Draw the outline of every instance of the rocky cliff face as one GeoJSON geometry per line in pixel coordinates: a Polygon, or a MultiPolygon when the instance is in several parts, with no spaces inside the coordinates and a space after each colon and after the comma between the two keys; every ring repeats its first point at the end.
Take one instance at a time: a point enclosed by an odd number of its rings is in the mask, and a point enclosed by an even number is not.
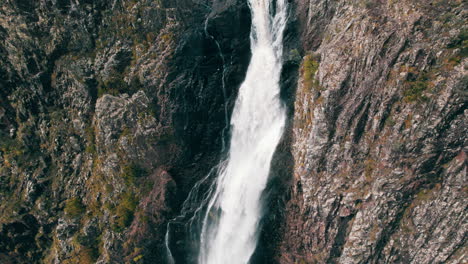
{"type": "MultiPolygon", "coordinates": [[[[167,220],[177,214],[181,203],[195,182],[219,160],[228,132],[226,128],[236,91],[243,79],[249,59],[250,13],[244,0],[214,1],[174,1],[2,0],[0,7],[0,218],[0,263],[165,263],[164,236],[167,220]]],[[[466,177],[467,57],[466,1],[353,1],[291,0],[291,16],[285,39],[285,60],[282,96],[289,110],[288,130],[275,156],[272,177],[268,192],[269,204],[255,261],[270,263],[466,263],[467,195],[466,177]]]]}
{"type": "Polygon", "coordinates": [[[222,147],[223,133],[236,90],[242,80],[249,57],[249,11],[244,1],[215,2],[201,1],[31,1],[2,1],[0,9],[0,87],[0,155],[0,263],[7,263],[158,263],[163,262],[165,223],[176,211],[193,183],[215,163],[222,147]]]}
{"type": "Polygon", "coordinates": [[[281,241],[275,259],[281,263],[466,263],[467,196],[466,157],[468,64],[467,53],[466,3],[462,1],[340,1],[304,0],[297,3],[296,13],[302,42],[298,49],[303,49],[306,56],[302,60],[294,105],[294,118],[291,130],[294,165],[290,198],[286,204],[285,227],[280,231],[281,241]]]}

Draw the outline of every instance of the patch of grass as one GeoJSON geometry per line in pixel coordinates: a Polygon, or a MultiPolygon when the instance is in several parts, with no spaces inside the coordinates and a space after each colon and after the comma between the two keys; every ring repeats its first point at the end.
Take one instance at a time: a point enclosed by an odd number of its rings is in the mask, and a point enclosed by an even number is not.
{"type": "Polygon", "coordinates": [[[450,49],[455,49],[457,48],[464,49],[464,54],[466,57],[468,50],[467,52],[468,46],[468,29],[463,29],[465,30],[461,30],[457,36],[449,43],[447,47],[450,49]]]}
{"type": "Polygon", "coordinates": [[[412,122],[413,116],[411,112],[405,119],[404,122],[404,128],[407,129],[411,128],[412,124],[412,122]]]}
{"type": "Polygon", "coordinates": [[[85,150],[87,153],[94,154],[96,153],[96,148],[94,144],[91,144],[87,145],[85,150]]]}
{"type": "Polygon", "coordinates": [[[135,184],[137,178],[139,178],[145,175],[146,175],[146,171],[141,167],[138,165],[134,163],[131,163],[123,167],[123,171],[122,176],[124,180],[126,185],[130,186],[135,184]]]}
{"type": "Polygon", "coordinates": [[[0,155],[2,155],[4,160],[2,164],[6,167],[10,167],[12,164],[13,160],[20,162],[22,158],[23,159],[25,158],[25,154],[29,154],[25,145],[24,146],[24,142],[19,139],[13,139],[11,138],[7,135],[0,131],[0,155]]]}
{"type": "Polygon", "coordinates": [[[142,85],[139,78],[137,77],[132,78],[128,84],[124,79],[125,71],[122,73],[116,72],[112,73],[112,77],[108,80],[99,82],[97,94],[98,98],[105,94],[109,94],[115,96],[124,93],[132,94],[141,89],[142,85]]]}
{"type": "Polygon", "coordinates": [[[396,122],[393,118],[389,116],[385,121],[385,125],[391,127],[393,127],[396,123],[396,122]]]}
{"type": "Polygon", "coordinates": [[[422,101],[427,101],[427,97],[426,97],[422,94],[427,88],[428,87],[426,82],[424,81],[416,81],[414,82],[410,82],[407,87],[404,93],[405,100],[409,102],[422,101]]]}
{"type": "Polygon", "coordinates": [[[121,93],[124,93],[127,89],[127,85],[122,76],[115,74],[113,77],[108,80],[99,83],[98,88],[98,97],[100,97],[104,95],[105,94],[109,94],[115,96],[116,96],[121,93]]]}
{"type": "Polygon", "coordinates": [[[112,229],[117,232],[121,232],[130,225],[133,220],[136,207],[138,202],[136,197],[133,192],[128,192],[121,195],[118,206],[115,209],[115,217],[112,229]]]}
{"type": "Polygon", "coordinates": [[[298,50],[296,49],[294,49],[289,52],[288,60],[293,62],[293,63],[298,65],[299,64],[301,60],[301,56],[298,50]]]}
{"type": "Polygon", "coordinates": [[[143,259],[143,254],[142,256],[141,254],[133,258],[134,263],[135,262],[138,262],[143,259]]]}
{"type": "Polygon", "coordinates": [[[452,50],[459,50],[456,53],[446,60],[445,65],[446,63],[446,68],[450,69],[459,64],[462,60],[468,56],[468,30],[464,29],[466,30],[459,31],[461,32],[453,39],[451,41],[446,47],[452,50]]]}
{"type": "Polygon", "coordinates": [[[120,137],[126,137],[131,135],[132,133],[131,129],[125,126],[123,129],[121,135],[120,133],[120,137]]]}
{"type": "Polygon", "coordinates": [[[95,262],[99,256],[99,246],[102,242],[102,235],[97,235],[99,236],[93,237],[86,236],[83,234],[78,234],[72,239],[74,239],[73,241],[75,245],[74,247],[79,249],[77,255],[83,262],[78,262],[81,263],[95,263],[95,262]],[[86,261],[90,261],[91,262],[86,262],[86,261]]]}
{"type": "Polygon", "coordinates": [[[166,33],[161,36],[161,39],[166,43],[168,43],[174,39],[172,38],[174,38],[172,33],[170,32],[168,33],[166,33]]]}
{"type": "Polygon", "coordinates": [[[375,0],[365,0],[364,3],[365,8],[369,9],[373,9],[373,8],[377,7],[377,4],[375,0]]]}
{"type": "Polygon", "coordinates": [[[366,182],[370,183],[372,180],[372,174],[376,168],[377,167],[377,163],[376,161],[372,159],[369,159],[364,162],[364,166],[365,165],[364,171],[366,182]]]}
{"type": "Polygon", "coordinates": [[[62,263],[67,264],[77,263],[84,264],[91,264],[95,263],[99,256],[98,252],[94,249],[81,246],[78,251],[69,258],[63,261],[62,263]]]}
{"type": "Polygon", "coordinates": [[[67,200],[65,206],[64,211],[67,217],[74,218],[76,218],[82,215],[85,211],[85,207],[79,198],[71,198],[67,200]]]}
{"type": "Polygon", "coordinates": [[[145,36],[146,41],[149,43],[151,43],[155,41],[157,37],[157,33],[156,35],[155,32],[148,32],[145,36]]]}
{"type": "Polygon", "coordinates": [[[5,153],[14,152],[23,152],[24,146],[19,140],[17,140],[10,138],[11,137],[2,131],[0,131],[0,151],[5,153]]]}
{"type": "Polygon", "coordinates": [[[87,143],[87,145],[85,151],[88,153],[92,154],[96,154],[95,138],[95,134],[94,127],[91,125],[90,125],[86,127],[85,131],[85,135],[87,143]]]}
{"type": "MultiPolygon", "coordinates": [[[[127,260],[128,259],[126,263],[132,263],[134,264],[139,263],[143,263],[144,261],[143,262],[144,257],[143,248],[139,247],[134,247],[133,251],[130,255],[129,253],[127,260]]],[[[128,250],[130,249],[129,246],[131,245],[127,244],[123,246],[128,250]]]]}
{"type": "Polygon", "coordinates": [[[409,74],[411,80],[407,81],[406,80],[405,89],[403,93],[405,101],[410,102],[424,102],[428,100],[428,99],[423,93],[428,89],[430,81],[427,72],[422,72],[424,73],[420,73],[414,80],[413,74],[409,74]]]}
{"type": "Polygon", "coordinates": [[[307,87],[307,89],[314,89],[318,90],[320,89],[320,85],[318,81],[315,77],[320,64],[318,56],[311,55],[307,55],[304,59],[303,66],[303,75],[305,87],[307,87]]]}

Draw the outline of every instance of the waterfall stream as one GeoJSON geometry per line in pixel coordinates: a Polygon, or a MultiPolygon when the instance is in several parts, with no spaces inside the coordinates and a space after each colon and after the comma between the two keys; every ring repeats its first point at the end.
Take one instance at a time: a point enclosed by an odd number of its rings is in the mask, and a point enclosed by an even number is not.
{"type": "Polygon", "coordinates": [[[199,240],[198,264],[247,264],[253,254],[257,244],[259,226],[262,215],[262,206],[261,197],[267,183],[272,158],[284,130],[286,114],[280,99],[280,76],[282,65],[283,33],[287,18],[287,0],[248,0],[252,15],[252,24],[250,37],[252,56],[245,79],[240,88],[231,119],[231,136],[228,157],[215,168],[214,173],[217,177],[212,185],[205,187],[213,172],[195,185],[183,206],[181,216],[173,221],[185,222],[189,233],[199,240]]]}
{"type": "Polygon", "coordinates": [[[231,119],[231,141],[228,159],[225,167],[221,168],[216,184],[216,189],[208,205],[203,222],[200,243],[199,263],[205,264],[234,263],[247,263],[255,250],[257,242],[257,231],[262,212],[261,195],[266,186],[272,157],[283,131],[286,116],[279,97],[280,91],[279,81],[282,64],[282,37],[287,15],[286,4],[285,0],[276,0],[276,6],[271,5],[275,1],[267,0],[249,0],[252,16],[251,43],[252,57],[245,80],[241,86],[231,119]]]}

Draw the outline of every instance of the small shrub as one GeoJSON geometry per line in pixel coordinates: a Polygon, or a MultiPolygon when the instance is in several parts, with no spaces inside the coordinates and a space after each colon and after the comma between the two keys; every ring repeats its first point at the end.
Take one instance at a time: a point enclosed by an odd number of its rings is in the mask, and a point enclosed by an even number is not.
{"type": "Polygon", "coordinates": [[[105,82],[104,81],[104,85],[107,89],[111,90],[115,90],[121,93],[125,92],[127,90],[128,86],[126,82],[124,80],[122,75],[116,74],[116,75],[105,82]]]}
{"type": "Polygon", "coordinates": [[[468,30],[465,29],[465,30],[460,31],[458,35],[449,43],[447,47],[451,49],[460,48],[467,48],[468,44],[468,30]]]}
{"type": "Polygon", "coordinates": [[[87,145],[85,151],[88,153],[92,154],[96,154],[95,137],[94,127],[91,125],[90,125],[86,127],[85,131],[85,135],[87,143],[87,145]]]}
{"type": "Polygon", "coordinates": [[[162,35],[161,38],[165,43],[167,43],[173,40],[173,36],[172,33],[166,33],[162,35]]]}
{"type": "Polygon", "coordinates": [[[452,67],[459,64],[462,60],[464,58],[468,56],[468,30],[462,30],[447,46],[447,48],[452,49],[458,49],[458,52],[448,59],[447,62],[452,67]]]}
{"type": "Polygon", "coordinates": [[[427,88],[427,83],[424,81],[414,81],[416,82],[412,82],[408,83],[408,86],[404,93],[405,99],[410,102],[419,101],[424,101],[428,99],[424,96],[422,94],[427,88]]]}
{"type": "Polygon", "coordinates": [[[127,185],[131,185],[135,184],[137,178],[138,178],[146,174],[146,171],[135,163],[131,163],[123,167],[123,172],[122,176],[124,180],[127,185]]]}
{"type": "Polygon", "coordinates": [[[127,83],[124,78],[125,73],[114,72],[111,78],[105,81],[99,83],[98,88],[97,96],[100,97],[104,95],[104,94],[108,94],[116,96],[123,93],[127,93],[131,95],[140,89],[143,85],[138,77],[134,77],[127,83]]]}
{"type": "Polygon", "coordinates": [[[316,79],[315,76],[320,64],[318,58],[318,57],[311,55],[306,55],[304,59],[303,66],[303,70],[304,82],[305,86],[309,89],[313,88],[316,89],[320,89],[320,87],[319,83],[316,79]]]}
{"type": "Polygon", "coordinates": [[[131,79],[128,89],[131,94],[135,93],[143,87],[143,85],[140,80],[139,77],[135,77],[131,79]]]}
{"type": "Polygon", "coordinates": [[[113,72],[111,77],[108,79],[104,81],[100,81],[98,87],[98,97],[100,97],[104,95],[104,94],[108,94],[116,96],[122,93],[124,93],[128,91],[129,85],[125,82],[123,73],[118,72],[113,72]]]}
{"type": "Polygon", "coordinates": [[[133,258],[134,263],[135,262],[139,262],[138,261],[142,260],[143,256],[143,254],[142,256],[141,254],[133,258]]]}
{"type": "Polygon", "coordinates": [[[373,0],[366,0],[364,3],[365,7],[368,9],[372,9],[376,7],[377,5],[377,3],[373,0]]]}
{"type": "Polygon", "coordinates": [[[80,251],[80,263],[84,264],[89,263],[95,263],[97,260],[99,256],[98,252],[96,249],[85,247],[83,247],[80,251]]]}
{"type": "Polygon", "coordinates": [[[428,100],[428,98],[422,94],[428,89],[429,85],[429,81],[428,74],[426,73],[420,73],[416,79],[411,81],[407,81],[405,89],[403,93],[404,97],[404,100],[408,102],[423,102],[428,100]]]}
{"type": "Polygon", "coordinates": [[[294,49],[290,51],[288,58],[288,60],[293,62],[293,63],[298,65],[299,64],[301,60],[301,56],[298,50],[296,49],[294,49]]]}
{"type": "Polygon", "coordinates": [[[10,138],[10,136],[3,131],[0,131],[0,151],[6,153],[15,153],[19,155],[20,155],[24,152],[25,148],[23,142],[17,139],[17,140],[10,138]]]}
{"type": "Polygon", "coordinates": [[[82,203],[80,199],[76,198],[71,198],[66,201],[66,205],[65,206],[64,211],[67,216],[71,218],[76,218],[82,215],[85,211],[85,207],[82,203]]]}
{"type": "Polygon", "coordinates": [[[385,125],[391,127],[393,127],[396,123],[396,122],[392,117],[388,117],[385,121],[385,125]]]}
{"type": "Polygon", "coordinates": [[[70,258],[66,259],[61,263],[66,264],[73,264],[77,263],[84,264],[91,264],[96,263],[97,259],[98,259],[99,255],[97,251],[93,249],[85,247],[81,247],[76,254],[72,255],[70,258]]]}
{"type": "Polygon", "coordinates": [[[133,192],[128,192],[121,195],[120,201],[115,210],[115,219],[113,225],[113,231],[120,232],[130,225],[133,220],[134,214],[137,204],[137,200],[133,192]]]}
{"type": "Polygon", "coordinates": [[[364,172],[366,181],[369,182],[372,180],[372,174],[376,168],[376,161],[372,159],[369,159],[364,162],[365,167],[364,170],[364,172]]]}
{"type": "Polygon", "coordinates": [[[91,144],[87,145],[85,150],[87,153],[94,154],[96,153],[96,148],[94,144],[91,144]]]}
{"type": "Polygon", "coordinates": [[[120,137],[126,137],[131,135],[132,133],[131,129],[127,127],[124,127],[120,135],[120,137]]]}

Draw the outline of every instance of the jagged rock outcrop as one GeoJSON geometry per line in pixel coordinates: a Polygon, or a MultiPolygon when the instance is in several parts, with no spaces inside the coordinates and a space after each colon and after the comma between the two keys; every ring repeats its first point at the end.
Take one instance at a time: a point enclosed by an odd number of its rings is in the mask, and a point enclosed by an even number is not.
{"type": "Polygon", "coordinates": [[[192,184],[207,172],[216,161],[222,147],[223,133],[236,91],[243,78],[249,56],[249,13],[245,1],[218,2],[204,1],[68,1],[33,1],[11,0],[0,4],[0,148],[0,263],[153,263],[164,262],[164,236],[167,220],[174,215],[192,184]]]}
{"type": "Polygon", "coordinates": [[[275,258],[279,263],[465,263],[466,259],[467,198],[466,194],[467,74],[468,62],[467,58],[466,3],[460,1],[334,1],[311,0],[297,2],[298,23],[302,41],[298,49],[303,49],[306,55],[302,61],[294,106],[294,121],[291,129],[294,164],[290,198],[286,205],[285,226],[278,232],[282,239],[275,258]]]}

